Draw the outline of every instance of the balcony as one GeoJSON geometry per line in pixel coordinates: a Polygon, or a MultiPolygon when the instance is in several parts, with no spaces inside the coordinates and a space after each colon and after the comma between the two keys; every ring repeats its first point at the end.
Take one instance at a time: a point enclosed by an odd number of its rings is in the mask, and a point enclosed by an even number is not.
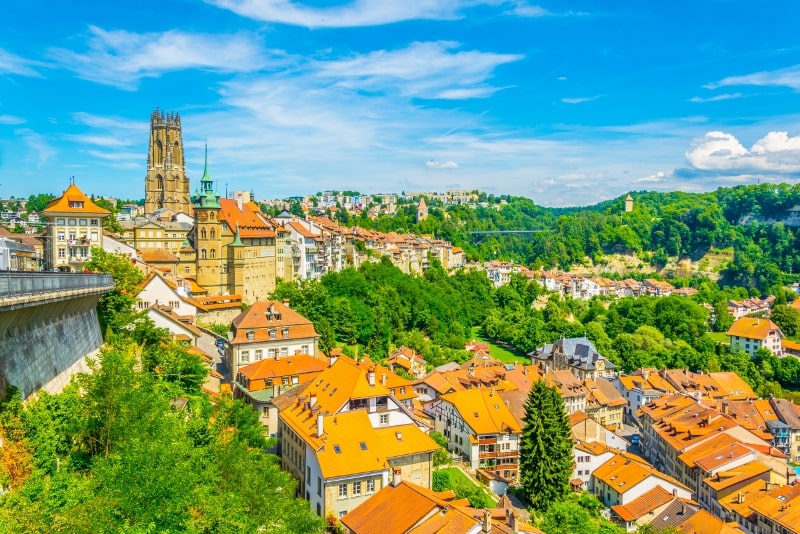
{"type": "Polygon", "coordinates": [[[481,445],[485,445],[496,444],[497,442],[497,438],[495,437],[491,437],[493,438],[479,438],[478,440],[478,444],[481,445]]]}

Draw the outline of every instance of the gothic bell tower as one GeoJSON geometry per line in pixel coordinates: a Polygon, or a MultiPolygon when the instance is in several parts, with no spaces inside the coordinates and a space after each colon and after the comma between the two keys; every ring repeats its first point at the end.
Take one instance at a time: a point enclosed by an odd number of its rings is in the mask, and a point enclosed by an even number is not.
{"type": "Polygon", "coordinates": [[[191,213],[191,208],[189,180],[186,175],[180,117],[178,113],[165,113],[157,108],[151,115],[150,136],[147,167],[147,174],[145,180],[145,215],[149,215],[161,208],[168,208],[176,212],[191,213]]]}

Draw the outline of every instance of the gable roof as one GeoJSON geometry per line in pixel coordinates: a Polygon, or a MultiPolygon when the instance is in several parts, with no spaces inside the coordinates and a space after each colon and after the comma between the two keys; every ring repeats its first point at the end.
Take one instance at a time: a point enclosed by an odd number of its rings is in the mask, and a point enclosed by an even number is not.
{"type": "Polygon", "coordinates": [[[244,238],[263,237],[275,237],[276,235],[273,227],[261,216],[259,216],[260,212],[255,209],[252,203],[241,203],[241,209],[238,200],[224,198],[220,198],[220,220],[227,223],[231,232],[235,232],[238,227],[240,237],[244,238]]]}
{"type": "Polygon", "coordinates": [[[321,372],[329,366],[328,361],[305,354],[297,354],[291,356],[278,358],[278,359],[269,358],[261,360],[240,368],[239,372],[250,380],[271,379],[291,375],[301,375],[321,372]]]}
{"type": "Polygon", "coordinates": [[[775,323],[768,319],[756,317],[741,317],[735,321],[726,334],[730,336],[735,336],[748,339],[763,340],[767,338],[771,331],[777,331],[782,338],[783,336],[782,331],[775,323]]]}
{"type": "Polygon", "coordinates": [[[690,491],[687,487],[677,480],[658,471],[653,466],[636,456],[623,452],[619,452],[594,471],[592,475],[595,479],[601,481],[618,493],[623,494],[651,476],[656,478],[675,487],[690,491]]]}
{"type": "Polygon", "coordinates": [[[63,192],[61,196],[49,201],[46,208],[40,213],[50,215],[61,213],[69,213],[101,216],[102,217],[110,215],[110,212],[98,206],[88,197],[74,184],[70,184],[70,186],[63,192]],[[82,207],[71,207],[70,204],[75,202],[82,203],[82,207]]]}
{"type": "MultiPolygon", "coordinates": [[[[269,330],[290,327],[289,334],[289,339],[293,339],[313,337],[319,337],[314,328],[313,323],[292,309],[277,301],[257,301],[233,320],[232,325],[234,332],[232,344],[270,341],[269,330]],[[248,339],[247,334],[251,329],[254,334],[253,339],[248,339]]],[[[276,339],[283,339],[279,332],[276,339]]]]}
{"type": "Polygon", "coordinates": [[[675,497],[668,491],[658,484],[652,489],[646,492],[626,505],[616,505],[611,507],[611,510],[624,521],[629,522],[635,521],[643,516],[668,503],[675,497]]]}
{"type": "Polygon", "coordinates": [[[404,534],[408,533],[461,534],[468,532],[479,524],[473,517],[432,491],[404,481],[397,485],[388,485],[344,516],[340,521],[355,534],[404,534]]]}
{"type": "Polygon", "coordinates": [[[520,426],[498,393],[487,388],[476,388],[445,394],[441,398],[450,403],[457,409],[465,423],[477,434],[491,434],[509,431],[517,433],[521,432],[520,426]]]}

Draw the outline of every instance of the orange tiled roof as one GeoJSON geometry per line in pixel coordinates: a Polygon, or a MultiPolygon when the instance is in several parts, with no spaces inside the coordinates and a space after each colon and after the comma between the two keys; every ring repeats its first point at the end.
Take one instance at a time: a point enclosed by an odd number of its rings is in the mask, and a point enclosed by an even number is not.
{"type": "Polygon", "coordinates": [[[792,486],[785,486],[769,491],[766,496],[751,504],[750,508],[759,515],[766,517],[791,531],[796,531],[798,525],[800,525],[800,484],[792,486]]]}
{"type": "Polygon", "coordinates": [[[276,235],[273,227],[263,218],[259,216],[259,212],[255,211],[250,203],[243,203],[240,211],[238,201],[232,199],[220,198],[220,219],[228,224],[231,232],[235,232],[238,226],[241,238],[266,237],[275,237],[276,235]]]}
{"type": "Polygon", "coordinates": [[[63,193],[61,196],[50,201],[47,206],[41,213],[50,215],[61,213],[68,213],[92,215],[105,216],[110,215],[110,212],[98,206],[78,188],[75,184],[71,184],[63,193]],[[71,207],[69,203],[82,203],[82,207],[71,207]]]}
{"type": "Polygon", "coordinates": [[[643,494],[626,505],[616,505],[611,507],[611,510],[624,521],[629,522],[635,521],[643,516],[664,505],[669,503],[674,497],[670,492],[658,485],[643,494]]]}
{"type": "Polygon", "coordinates": [[[775,323],[768,319],[748,317],[741,317],[735,321],[727,333],[727,335],[750,339],[763,340],[769,335],[771,331],[780,331],[780,329],[775,323]]]}
{"type": "Polygon", "coordinates": [[[328,361],[305,354],[296,354],[296,355],[284,357],[278,359],[270,358],[255,362],[240,368],[239,372],[246,377],[251,380],[269,379],[292,375],[305,375],[311,373],[318,373],[326,369],[329,365],[328,361]]]}
{"type": "Polygon", "coordinates": [[[701,509],[677,527],[678,532],[690,534],[734,534],[745,533],[734,523],[726,523],[707,512],[701,509]]]}
{"type": "Polygon", "coordinates": [[[690,491],[684,485],[675,479],[660,472],[651,465],[638,457],[624,452],[619,452],[594,471],[593,476],[621,494],[626,492],[648,478],[652,476],[678,487],[690,491]]]}
{"type": "Polygon", "coordinates": [[[753,461],[729,471],[722,471],[713,476],[704,479],[704,483],[713,489],[717,491],[732,487],[750,479],[755,478],[770,472],[771,468],[757,461],[753,461]]]}
{"type": "Polygon", "coordinates": [[[498,393],[487,388],[475,388],[442,395],[442,399],[452,404],[459,412],[465,423],[477,434],[492,434],[510,431],[516,433],[521,432],[521,428],[498,393]]]}
{"type": "Polygon", "coordinates": [[[139,251],[139,255],[144,263],[177,263],[181,260],[176,256],[165,249],[155,248],[156,249],[146,248],[139,251]]]}
{"type": "Polygon", "coordinates": [[[282,334],[282,328],[289,327],[289,339],[297,339],[319,337],[314,328],[313,323],[295,311],[280,302],[272,301],[258,301],[243,312],[232,321],[232,325],[234,332],[233,344],[260,342],[283,339],[282,334]],[[270,329],[277,329],[275,338],[270,337],[270,329]],[[253,331],[253,339],[248,339],[248,331],[253,331]]]}
{"type": "Polygon", "coordinates": [[[358,534],[404,534],[412,532],[416,534],[462,534],[471,530],[478,523],[469,514],[454,506],[451,500],[443,498],[428,489],[403,481],[398,486],[387,485],[372,497],[345,515],[341,521],[351,531],[358,534]]]}

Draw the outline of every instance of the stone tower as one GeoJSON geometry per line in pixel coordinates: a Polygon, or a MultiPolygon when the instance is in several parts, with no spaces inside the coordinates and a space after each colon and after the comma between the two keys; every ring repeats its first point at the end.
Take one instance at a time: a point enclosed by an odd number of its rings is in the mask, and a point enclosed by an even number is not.
{"type": "Polygon", "coordinates": [[[196,280],[199,285],[208,289],[210,295],[219,295],[227,293],[227,284],[226,261],[222,254],[222,240],[223,224],[221,220],[221,208],[219,198],[214,191],[214,183],[208,171],[208,157],[206,148],[204,173],[200,181],[200,189],[197,195],[193,197],[194,223],[192,235],[196,252],[196,280]]]}
{"type": "Polygon", "coordinates": [[[150,136],[146,177],[145,182],[145,215],[149,215],[162,208],[168,208],[176,212],[191,213],[190,191],[189,180],[186,176],[180,117],[178,113],[170,113],[166,114],[157,108],[151,115],[150,136]]]}
{"type": "Polygon", "coordinates": [[[428,217],[428,208],[424,197],[420,197],[420,200],[417,209],[417,222],[420,222],[428,217]]]}
{"type": "Polygon", "coordinates": [[[629,194],[628,194],[625,199],[625,204],[624,211],[627,212],[632,212],[633,210],[633,201],[634,203],[633,197],[629,194]]]}

